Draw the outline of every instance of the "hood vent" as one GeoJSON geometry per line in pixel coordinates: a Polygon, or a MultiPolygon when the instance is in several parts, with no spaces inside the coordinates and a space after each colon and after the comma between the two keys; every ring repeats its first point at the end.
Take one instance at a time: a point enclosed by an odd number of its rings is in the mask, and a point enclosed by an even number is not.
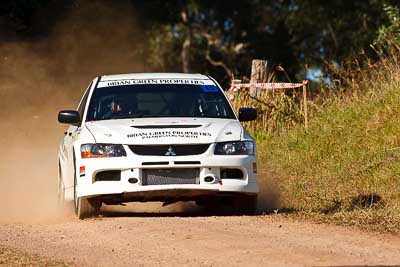
{"type": "Polygon", "coordinates": [[[143,129],[158,129],[175,128],[197,128],[203,126],[201,125],[180,125],[173,124],[175,125],[139,125],[131,126],[132,128],[143,129]]]}

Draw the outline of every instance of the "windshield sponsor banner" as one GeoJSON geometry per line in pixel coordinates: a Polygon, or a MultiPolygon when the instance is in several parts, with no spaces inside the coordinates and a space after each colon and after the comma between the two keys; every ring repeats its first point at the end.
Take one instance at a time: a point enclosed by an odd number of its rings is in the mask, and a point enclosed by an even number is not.
{"type": "Polygon", "coordinates": [[[156,84],[161,84],[159,85],[168,84],[178,84],[199,85],[216,85],[210,80],[205,80],[185,79],[123,79],[119,80],[101,81],[100,81],[97,87],[111,87],[116,86],[135,85],[156,84]]]}
{"type": "Polygon", "coordinates": [[[134,133],[126,135],[129,138],[151,139],[164,138],[180,138],[191,139],[195,139],[203,137],[210,137],[213,135],[209,132],[203,131],[179,131],[175,130],[171,131],[168,130],[166,131],[143,132],[134,133]]]}

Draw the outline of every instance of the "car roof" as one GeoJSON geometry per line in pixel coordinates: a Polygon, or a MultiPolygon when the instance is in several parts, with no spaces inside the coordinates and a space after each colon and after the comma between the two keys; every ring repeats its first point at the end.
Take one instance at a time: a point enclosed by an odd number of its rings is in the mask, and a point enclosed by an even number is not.
{"type": "Polygon", "coordinates": [[[200,74],[178,73],[131,73],[127,74],[120,74],[108,75],[104,75],[100,77],[100,81],[120,80],[133,79],[200,79],[204,80],[205,79],[209,80],[210,79],[208,76],[200,74]]]}

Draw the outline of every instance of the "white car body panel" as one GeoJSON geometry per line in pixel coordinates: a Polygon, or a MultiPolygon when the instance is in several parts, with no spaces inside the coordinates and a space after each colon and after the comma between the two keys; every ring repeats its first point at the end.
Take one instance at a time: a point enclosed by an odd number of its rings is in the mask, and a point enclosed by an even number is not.
{"type": "MultiPolygon", "coordinates": [[[[83,120],[81,126],[70,126],[66,132],[59,149],[60,174],[65,192],[65,200],[74,200],[74,178],[76,178],[76,197],[84,197],[103,196],[115,194],[122,194],[139,193],[151,195],[152,192],[174,190],[184,190],[189,196],[191,191],[196,192],[225,192],[249,194],[258,194],[257,175],[254,164],[257,164],[257,150],[254,155],[214,155],[215,143],[220,142],[246,140],[254,141],[241,125],[237,119],[202,118],[143,118],[91,121],[85,122],[88,104],[82,109],[83,96],[80,104],[83,120]],[[200,168],[199,184],[142,185],[141,181],[143,169],[166,169],[169,168],[200,168]],[[211,144],[206,152],[200,155],[178,156],[149,156],[137,155],[132,152],[128,145],[180,145],[182,144],[211,144]],[[88,143],[122,144],[126,152],[126,157],[102,158],[81,158],[80,149],[81,145],[88,143]],[[121,181],[94,181],[96,173],[109,170],[117,170],[121,172],[121,181]],[[236,179],[220,179],[220,168],[234,168],[242,170],[244,178],[236,179]],[[143,162],[168,162],[168,165],[155,165],[143,166],[143,162]],[[205,182],[204,178],[209,175],[214,176],[216,180],[212,183],[205,182]],[[133,184],[128,182],[128,178],[138,178],[140,182],[133,184]],[[193,162],[194,160],[201,164],[177,164],[177,162],[193,162]],[[83,176],[79,171],[83,165],[85,169],[83,176]],[[174,126],[172,128],[158,128],[164,125],[174,126]]],[[[213,80],[206,76],[197,74],[146,73],[144,74],[132,74],[110,75],[94,79],[86,94],[89,101],[95,87],[131,84],[143,82],[160,84],[174,82],[188,84],[199,83],[216,85],[221,90],[220,86],[213,80]]]]}
{"type": "Polygon", "coordinates": [[[139,144],[155,144],[155,139],[157,144],[207,144],[215,142],[221,142],[235,140],[240,140],[242,137],[242,127],[238,121],[229,119],[192,118],[142,118],[140,119],[108,120],[103,121],[89,122],[85,125],[93,135],[97,143],[139,144]],[[139,129],[134,126],[159,126],[161,125],[172,125],[178,128],[168,129],[139,129]],[[185,128],[185,126],[198,126],[195,128],[185,128]],[[184,125],[181,129],[178,125],[184,125]]]}

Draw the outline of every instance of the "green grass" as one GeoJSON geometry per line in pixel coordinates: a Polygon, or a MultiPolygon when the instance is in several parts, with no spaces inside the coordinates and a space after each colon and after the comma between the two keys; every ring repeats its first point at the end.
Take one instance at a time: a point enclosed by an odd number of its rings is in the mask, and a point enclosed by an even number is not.
{"type": "Polygon", "coordinates": [[[273,174],[279,187],[280,207],[295,210],[297,215],[308,218],[393,232],[400,232],[400,68],[396,63],[363,76],[363,80],[357,85],[358,93],[340,97],[331,96],[323,109],[312,118],[308,131],[300,126],[277,135],[255,134],[261,136],[259,144],[261,168],[267,171],[266,175],[273,174]]]}

